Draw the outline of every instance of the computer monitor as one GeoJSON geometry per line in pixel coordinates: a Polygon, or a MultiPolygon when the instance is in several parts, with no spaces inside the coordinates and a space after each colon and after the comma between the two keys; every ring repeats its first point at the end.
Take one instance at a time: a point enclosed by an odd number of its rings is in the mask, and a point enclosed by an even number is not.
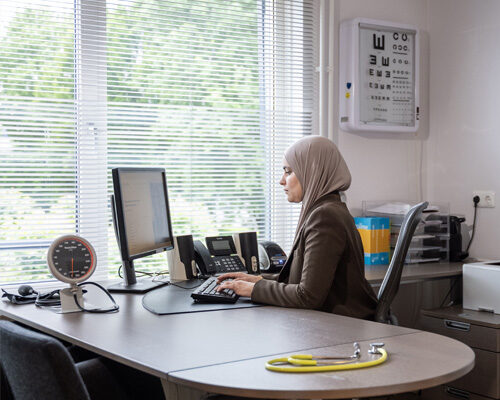
{"type": "Polygon", "coordinates": [[[137,280],[133,262],[136,259],[173,249],[173,235],[171,225],[165,169],[161,168],[113,168],[112,173],[114,192],[111,202],[115,232],[122,259],[122,267],[124,280],[118,284],[112,285],[108,289],[115,292],[126,292],[143,293],[167,283],[154,281],[150,278],[137,280]]]}

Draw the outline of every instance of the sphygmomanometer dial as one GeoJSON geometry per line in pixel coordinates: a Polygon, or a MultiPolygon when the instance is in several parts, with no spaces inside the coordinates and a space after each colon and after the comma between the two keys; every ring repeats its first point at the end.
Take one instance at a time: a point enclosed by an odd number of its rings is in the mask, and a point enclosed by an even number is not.
{"type": "Polygon", "coordinates": [[[55,278],[63,282],[74,284],[87,280],[93,273],[96,267],[96,254],[94,249],[90,243],[82,237],[75,235],[66,235],[58,238],[53,241],[48,251],[47,256],[48,265],[51,272],[55,278]]]}

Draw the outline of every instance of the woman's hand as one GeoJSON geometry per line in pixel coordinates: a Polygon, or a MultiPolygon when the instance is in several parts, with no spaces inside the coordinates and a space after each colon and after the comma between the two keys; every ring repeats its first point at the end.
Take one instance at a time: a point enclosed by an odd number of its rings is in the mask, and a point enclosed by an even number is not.
{"type": "Polygon", "coordinates": [[[261,277],[263,276],[257,275],[251,275],[246,273],[240,272],[233,272],[229,273],[226,273],[222,275],[218,276],[217,281],[219,283],[227,279],[231,279],[243,281],[248,282],[255,283],[264,278],[261,277]]]}
{"type": "Polygon", "coordinates": [[[251,275],[241,272],[236,272],[232,273],[227,273],[219,276],[217,280],[219,284],[216,291],[220,291],[224,289],[232,289],[237,295],[247,297],[251,297],[251,296],[255,283],[262,279],[262,276],[251,275]]]}
{"type": "Polygon", "coordinates": [[[252,292],[255,285],[255,283],[241,280],[225,280],[216,289],[218,292],[224,289],[232,289],[237,295],[247,297],[251,297],[252,292]]]}

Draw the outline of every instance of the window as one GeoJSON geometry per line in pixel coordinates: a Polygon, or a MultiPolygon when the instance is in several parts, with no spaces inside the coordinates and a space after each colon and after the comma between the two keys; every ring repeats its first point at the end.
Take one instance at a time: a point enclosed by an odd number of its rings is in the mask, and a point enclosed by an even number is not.
{"type": "MultiPolygon", "coordinates": [[[[174,234],[192,233],[195,238],[244,230],[256,230],[261,238],[275,240],[289,250],[300,207],[288,205],[279,185],[283,150],[301,135],[312,133],[315,52],[313,27],[317,11],[314,1],[282,0],[203,1],[101,0],[66,1],[27,0],[0,3],[0,215],[0,282],[50,279],[45,259],[48,245],[58,235],[78,232],[96,246],[100,278],[116,272],[120,261],[109,210],[109,196],[112,192],[110,169],[119,166],[158,166],[166,168],[174,234]]],[[[136,269],[164,268],[166,256],[161,254],[137,263],[136,269]]]]}

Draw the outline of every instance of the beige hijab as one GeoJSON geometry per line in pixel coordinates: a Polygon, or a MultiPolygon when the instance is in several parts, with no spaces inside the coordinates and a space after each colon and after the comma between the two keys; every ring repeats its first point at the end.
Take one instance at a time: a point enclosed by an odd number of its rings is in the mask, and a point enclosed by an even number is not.
{"type": "Polygon", "coordinates": [[[314,203],[323,196],[337,190],[343,191],[349,188],[351,181],[351,175],[347,166],[337,147],[333,142],[326,138],[321,136],[307,136],[297,141],[286,150],[284,156],[286,160],[297,177],[302,187],[303,193],[302,206],[296,231],[295,242],[309,212],[314,203]]]}

